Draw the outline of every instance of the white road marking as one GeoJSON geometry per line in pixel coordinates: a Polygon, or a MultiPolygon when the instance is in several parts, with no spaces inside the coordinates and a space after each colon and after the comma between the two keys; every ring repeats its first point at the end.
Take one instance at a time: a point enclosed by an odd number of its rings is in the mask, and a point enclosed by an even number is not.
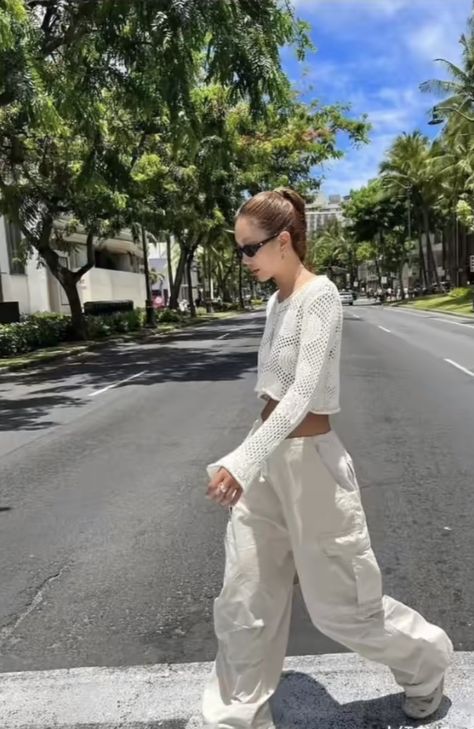
{"type": "Polygon", "coordinates": [[[469,324],[462,322],[455,321],[454,317],[444,316],[435,316],[431,314],[421,314],[408,311],[391,307],[386,309],[386,311],[390,311],[393,313],[401,313],[405,315],[413,316],[419,318],[425,318],[430,319],[433,321],[437,321],[446,322],[458,326],[474,329],[474,319],[472,324],[469,324]]]}
{"type": "Polygon", "coordinates": [[[392,333],[390,332],[392,331],[380,325],[378,325],[378,328],[388,333],[392,333]]]}
{"type": "Polygon", "coordinates": [[[451,319],[439,317],[432,317],[433,320],[438,321],[446,322],[457,326],[466,327],[471,329],[474,330],[474,321],[472,325],[461,322],[458,322],[451,319]]]}
{"type": "Polygon", "coordinates": [[[226,333],[216,338],[219,340],[221,340],[227,337],[228,335],[229,337],[230,332],[226,333]]]}
{"type": "Polygon", "coordinates": [[[446,358],[445,358],[444,362],[445,361],[463,372],[468,375],[472,377],[474,377],[474,372],[473,372],[454,361],[450,359],[446,358]]]}
{"type": "Polygon", "coordinates": [[[398,308],[392,307],[387,307],[386,306],[385,311],[390,311],[393,313],[401,313],[406,315],[413,316],[419,318],[434,318],[429,314],[422,314],[404,310],[398,308]]]}
{"type": "Polygon", "coordinates": [[[361,319],[361,317],[355,314],[354,313],[351,317],[352,319],[359,320],[361,319]]]}
{"type": "Polygon", "coordinates": [[[144,370],[120,381],[112,384],[99,390],[94,391],[88,394],[90,398],[103,393],[124,383],[134,379],[144,374],[147,370],[144,370]]]}

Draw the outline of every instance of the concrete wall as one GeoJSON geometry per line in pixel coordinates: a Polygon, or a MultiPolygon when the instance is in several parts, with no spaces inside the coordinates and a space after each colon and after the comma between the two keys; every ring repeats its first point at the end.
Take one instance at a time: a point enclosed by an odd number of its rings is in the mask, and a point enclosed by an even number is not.
{"type": "Polygon", "coordinates": [[[144,275],[137,273],[133,273],[121,271],[114,271],[106,269],[93,268],[82,278],[78,286],[82,303],[89,301],[106,300],[131,299],[136,307],[144,307],[146,298],[146,292],[144,275]]]}

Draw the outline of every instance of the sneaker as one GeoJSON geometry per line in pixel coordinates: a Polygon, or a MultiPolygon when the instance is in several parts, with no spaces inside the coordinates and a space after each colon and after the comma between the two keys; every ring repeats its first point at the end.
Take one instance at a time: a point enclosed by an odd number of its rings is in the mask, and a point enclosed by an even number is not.
{"type": "Polygon", "coordinates": [[[441,704],[443,698],[444,682],[444,678],[443,678],[437,688],[427,696],[420,696],[406,697],[403,706],[403,710],[407,717],[414,719],[424,719],[435,713],[441,704]]]}

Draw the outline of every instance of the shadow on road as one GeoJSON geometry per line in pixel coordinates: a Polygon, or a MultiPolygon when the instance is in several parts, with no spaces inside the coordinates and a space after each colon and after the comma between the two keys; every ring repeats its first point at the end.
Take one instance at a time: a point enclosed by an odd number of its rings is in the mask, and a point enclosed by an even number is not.
{"type": "MultiPolygon", "coordinates": [[[[332,729],[339,727],[346,729],[405,729],[414,722],[405,717],[401,708],[402,695],[398,693],[391,694],[375,699],[357,701],[341,704],[330,695],[324,686],[305,673],[291,672],[284,672],[278,689],[271,702],[273,715],[277,729],[306,729],[310,727],[321,729],[332,729]]],[[[436,716],[437,720],[446,716],[451,705],[450,699],[445,698],[436,716]]],[[[431,717],[430,724],[434,721],[431,717]]],[[[420,727],[420,722],[415,723],[420,727]]]]}
{"type": "MultiPolygon", "coordinates": [[[[169,382],[215,382],[237,379],[256,366],[257,341],[248,344],[248,340],[259,340],[261,334],[260,327],[245,323],[233,329],[215,326],[209,331],[202,327],[180,333],[171,341],[156,340],[134,345],[120,343],[90,354],[86,359],[64,360],[32,370],[7,373],[0,377],[0,431],[9,431],[17,429],[42,430],[56,425],[53,414],[55,408],[80,408],[91,402],[90,393],[146,371],[132,382],[142,387],[169,382]],[[229,353],[226,349],[226,343],[241,338],[247,339],[242,349],[229,353]],[[226,333],[225,341],[217,338],[226,333]]],[[[117,389],[130,383],[117,384],[117,389]]]]}

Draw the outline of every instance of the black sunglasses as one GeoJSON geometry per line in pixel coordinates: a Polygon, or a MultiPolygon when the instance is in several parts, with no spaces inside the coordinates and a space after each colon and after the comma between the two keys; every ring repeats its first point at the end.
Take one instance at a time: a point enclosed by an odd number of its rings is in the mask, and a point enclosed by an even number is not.
{"type": "Polygon", "coordinates": [[[283,231],[279,233],[271,236],[257,243],[242,245],[244,246],[240,246],[236,243],[235,245],[237,254],[240,259],[242,259],[244,254],[249,258],[253,258],[257,253],[264,245],[278,237],[283,231]]]}

